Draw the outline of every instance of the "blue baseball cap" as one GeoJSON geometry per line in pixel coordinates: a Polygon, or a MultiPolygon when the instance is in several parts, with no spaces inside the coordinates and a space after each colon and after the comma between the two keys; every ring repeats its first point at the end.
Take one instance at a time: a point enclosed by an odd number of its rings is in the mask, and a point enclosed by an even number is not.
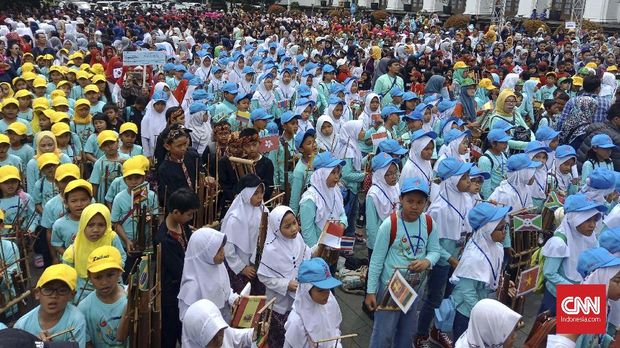
{"type": "Polygon", "coordinates": [[[414,111],[418,111],[422,113],[427,109],[432,109],[433,106],[431,104],[421,103],[415,107],[414,111]]]}
{"type": "Polygon", "coordinates": [[[447,125],[450,124],[450,129],[455,123],[459,129],[464,123],[461,119],[455,117],[451,117],[446,119],[445,119],[440,122],[439,133],[442,134],[447,125]]]}
{"type": "Polygon", "coordinates": [[[198,77],[195,76],[191,78],[188,83],[191,86],[199,86],[204,85],[204,83],[202,79],[198,77]]]}
{"type": "Polygon", "coordinates": [[[470,171],[470,178],[477,177],[481,177],[485,180],[488,180],[491,176],[489,172],[483,171],[476,165],[473,165],[473,166],[470,171]]]}
{"type": "Polygon", "coordinates": [[[586,250],[580,253],[578,259],[577,270],[583,278],[600,268],[614,267],[620,265],[620,258],[613,255],[606,249],[602,247],[594,247],[586,250]]]}
{"type": "Polygon", "coordinates": [[[392,105],[388,105],[382,109],[381,114],[382,118],[385,119],[391,115],[392,114],[402,115],[404,112],[404,111],[399,109],[396,107],[392,105]]]}
{"type": "Polygon", "coordinates": [[[555,157],[557,158],[576,157],[576,152],[574,148],[572,146],[568,145],[561,145],[556,148],[555,153],[555,157]]]}
{"type": "Polygon", "coordinates": [[[316,155],[313,161],[313,166],[315,169],[326,168],[333,168],[337,166],[343,167],[346,163],[345,161],[340,159],[336,157],[328,151],[326,151],[316,155]]]}
{"type": "Polygon", "coordinates": [[[223,91],[221,92],[226,92],[232,94],[237,94],[238,92],[238,87],[236,83],[232,82],[227,82],[227,83],[223,85],[221,89],[223,91]]]}
{"type": "Polygon", "coordinates": [[[342,105],[346,104],[345,101],[338,97],[334,95],[331,95],[328,100],[328,104],[331,105],[344,104],[342,105]]]}
{"type": "Polygon", "coordinates": [[[315,102],[307,98],[301,98],[296,101],[296,106],[310,105],[314,106],[315,104],[315,102]]]}
{"type": "Polygon", "coordinates": [[[296,149],[299,150],[301,147],[306,138],[310,136],[315,137],[316,133],[315,129],[311,128],[303,132],[298,132],[296,135],[294,140],[296,149]]]}
{"type": "Polygon", "coordinates": [[[605,134],[598,134],[594,136],[593,137],[591,141],[591,145],[594,149],[594,147],[606,149],[616,148],[617,147],[613,142],[609,135],[605,134]]]}
{"type": "Polygon", "coordinates": [[[338,83],[333,83],[330,89],[330,93],[334,95],[335,95],[341,92],[346,92],[346,90],[344,86],[338,83]]]}
{"type": "Polygon", "coordinates": [[[250,119],[252,122],[260,120],[269,120],[273,118],[273,116],[268,113],[265,109],[261,108],[257,108],[251,112],[250,119]]]}
{"type": "Polygon", "coordinates": [[[424,116],[423,113],[417,110],[415,110],[410,113],[403,116],[403,120],[407,122],[408,121],[423,121],[424,116]]]}
{"type": "Polygon", "coordinates": [[[620,226],[605,230],[600,234],[599,238],[599,242],[600,246],[606,249],[611,253],[616,253],[620,252],[620,226]]]}
{"type": "Polygon", "coordinates": [[[278,44],[274,42],[271,42],[269,45],[270,50],[271,48],[275,48],[274,49],[278,47],[278,44]]]}
{"type": "Polygon", "coordinates": [[[416,93],[408,91],[408,92],[403,93],[402,97],[403,99],[403,101],[409,101],[419,99],[419,98],[416,93]]]}
{"type": "Polygon", "coordinates": [[[328,64],[328,65],[323,66],[322,70],[324,74],[327,73],[329,73],[330,74],[335,72],[335,68],[332,66],[328,64]]]}
{"type": "Polygon", "coordinates": [[[462,162],[456,159],[451,157],[447,157],[440,162],[437,169],[437,175],[443,180],[455,176],[459,176],[469,172],[472,168],[473,164],[472,163],[462,162]]]}
{"type": "Polygon", "coordinates": [[[506,132],[507,132],[513,128],[514,128],[514,125],[511,124],[505,120],[501,118],[497,118],[497,119],[493,124],[492,129],[500,129],[506,132]]]}
{"type": "Polygon", "coordinates": [[[589,186],[595,189],[609,189],[615,187],[615,180],[616,182],[614,171],[602,167],[598,167],[592,171],[592,172],[588,177],[588,186],[589,186]]]}
{"type": "Polygon", "coordinates": [[[372,169],[374,171],[385,167],[388,166],[393,163],[397,165],[398,165],[399,161],[397,158],[394,158],[387,153],[383,152],[373,156],[371,163],[372,169]]]}
{"type": "Polygon", "coordinates": [[[404,94],[400,87],[396,86],[390,90],[390,95],[392,98],[395,97],[402,97],[404,94]]]}
{"type": "Polygon", "coordinates": [[[595,209],[602,213],[607,212],[607,207],[603,204],[601,204],[589,198],[583,193],[578,193],[576,194],[570,195],[565,199],[564,210],[566,212],[581,212],[590,210],[595,209]]]}
{"type": "Polygon", "coordinates": [[[407,150],[400,145],[397,140],[391,139],[386,139],[379,143],[378,148],[380,152],[388,154],[403,155],[407,153],[407,150]]]}
{"type": "Polygon", "coordinates": [[[424,193],[427,197],[430,191],[429,184],[424,180],[418,177],[414,177],[412,178],[407,178],[403,180],[401,187],[401,195],[409,192],[418,191],[424,193]]]}
{"type": "Polygon", "coordinates": [[[183,64],[179,64],[175,66],[174,70],[179,71],[181,71],[186,72],[187,70],[187,69],[183,64]]]}
{"type": "Polygon", "coordinates": [[[183,75],[182,79],[188,80],[188,81],[192,79],[193,77],[194,79],[194,75],[191,73],[186,71],[183,75]]]}
{"type": "Polygon", "coordinates": [[[450,143],[450,142],[463,136],[467,137],[471,135],[471,133],[469,130],[461,131],[460,129],[456,128],[451,128],[444,136],[444,140],[446,144],[450,143]]]}
{"type": "Polygon", "coordinates": [[[544,152],[548,153],[552,151],[548,146],[541,141],[537,140],[533,140],[528,143],[524,151],[526,153],[539,153],[544,151],[544,152]]]}
{"type": "Polygon", "coordinates": [[[456,101],[448,100],[442,100],[442,101],[438,103],[437,107],[439,112],[443,112],[442,113],[455,107],[457,103],[456,101]]]}
{"type": "Polygon", "coordinates": [[[195,89],[192,93],[192,98],[194,101],[205,100],[203,99],[208,99],[208,94],[209,94],[206,90],[202,89],[195,89]]]}
{"type": "Polygon", "coordinates": [[[433,131],[427,131],[423,129],[419,129],[411,133],[411,142],[412,142],[422,137],[427,136],[431,138],[431,139],[435,139],[437,138],[437,134],[433,131]]]}
{"type": "Polygon", "coordinates": [[[165,63],[163,66],[163,68],[164,72],[168,72],[175,69],[175,65],[172,63],[165,63]]]}
{"type": "Polygon", "coordinates": [[[299,119],[300,117],[300,115],[294,115],[292,111],[286,111],[280,116],[282,125],[283,124],[285,124],[295,119],[299,119]]]}
{"type": "Polygon", "coordinates": [[[431,104],[431,106],[435,106],[436,105],[443,100],[443,97],[442,97],[435,95],[430,95],[432,96],[425,97],[423,101],[426,104],[431,104]]]}
{"type": "Polygon", "coordinates": [[[528,168],[537,168],[543,165],[542,163],[537,161],[532,161],[528,155],[523,153],[519,153],[521,154],[516,154],[509,157],[506,164],[508,172],[512,172],[517,171],[528,168]]]}
{"type": "Polygon", "coordinates": [[[250,66],[244,66],[243,70],[242,68],[242,73],[245,74],[255,74],[255,70],[250,66]]]}
{"type": "Polygon", "coordinates": [[[301,63],[302,61],[306,61],[306,59],[304,55],[302,54],[300,54],[296,56],[295,59],[298,62],[296,63],[301,63]]]}
{"type": "Polygon", "coordinates": [[[201,102],[195,102],[189,107],[189,111],[191,114],[203,111],[207,111],[209,107],[205,104],[201,102]]]}
{"type": "Polygon", "coordinates": [[[220,72],[223,70],[217,65],[216,65],[212,67],[211,72],[214,74],[218,72],[220,72]]]}
{"type": "Polygon", "coordinates": [[[237,94],[234,99],[234,103],[236,104],[242,100],[245,99],[251,100],[253,94],[249,93],[250,94],[237,94]]]}
{"type": "Polygon", "coordinates": [[[165,91],[161,90],[163,91],[158,91],[154,93],[152,99],[155,103],[160,102],[165,102],[167,101],[169,96],[168,95],[165,91]]]}
{"type": "Polygon", "coordinates": [[[286,55],[286,50],[283,48],[281,47],[277,49],[277,55],[281,57],[285,55],[286,55]]]}
{"type": "Polygon", "coordinates": [[[487,202],[481,202],[473,207],[468,214],[468,220],[473,230],[477,230],[488,223],[501,220],[505,218],[510,211],[512,210],[512,206],[503,206],[499,207],[487,202]]]}
{"type": "MultiPolygon", "coordinates": [[[[300,97],[302,97],[299,99],[306,99],[310,97],[311,96],[311,92],[310,88],[306,85],[301,85],[303,86],[299,86],[297,92],[300,97]]],[[[297,103],[296,105],[303,105],[305,104],[301,104],[297,103]]]]}
{"type": "Polygon", "coordinates": [[[541,126],[543,127],[539,127],[535,134],[535,136],[536,140],[543,141],[550,141],[556,138],[560,133],[560,132],[555,130],[548,126],[541,126]]]}
{"type": "Polygon", "coordinates": [[[488,142],[506,142],[512,139],[513,138],[504,131],[505,130],[497,129],[493,129],[488,133],[487,138],[488,142]]]}
{"type": "Polygon", "coordinates": [[[332,276],[328,264],[321,258],[315,257],[302,261],[300,266],[297,279],[299,283],[310,283],[315,287],[322,289],[332,289],[341,285],[341,282],[332,276]]]}

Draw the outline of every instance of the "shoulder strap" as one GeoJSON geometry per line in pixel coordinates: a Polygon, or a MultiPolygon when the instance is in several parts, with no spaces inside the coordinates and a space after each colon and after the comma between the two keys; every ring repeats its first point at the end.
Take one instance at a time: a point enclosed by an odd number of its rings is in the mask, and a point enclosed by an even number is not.
{"type": "Polygon", "coordinates": [[[565,244],[566,242],[567,244],[567,239],[566,235],[560,232],[555,232],[553,236],[556,237],[557,237],[563,240],[565,244]]]}
{"type": "Polygon", "coordinates": [[[494,162],[490,155],[486,153],[484,153],[483,156],[488,158],[491,164],[491,170],[493,170],[494,166],[494,162]]]}
{"type": "Polygon", "coordinates": [[[389,245],[391,248],[391,246],[395,240],[396,236],[397,228],[397,216],[395,212],[392,212],[390,215],[391,228],[390,229],[390,241],[389,245]]]}
{"type": "Polygon", "coordinates": [[[427,230],[427,235],[430,235],[432,231],[433,227],[433,222],[432,218],[429,214],[425,214],[427,230]]]}

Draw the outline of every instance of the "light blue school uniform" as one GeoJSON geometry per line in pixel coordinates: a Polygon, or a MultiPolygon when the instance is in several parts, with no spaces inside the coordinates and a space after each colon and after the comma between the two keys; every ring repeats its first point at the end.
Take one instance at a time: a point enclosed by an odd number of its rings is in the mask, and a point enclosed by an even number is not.
{"type": "Polygon", "coordinates": [[[100,150],[97,140],[98,133],[94,133],[89,136],[84,145],[83,150],[85,153],[89,153],[93,155],[94,155],[95,158],[99,158],[103,156],[104,152],[100,150]]]}
{"type": "Polygon", "coordinates": [[[49,82],[47,85],[46,92],[47,95],[51,95],[52,92],[57,89],[57,85],[53,82],[49,82]]]}
{"type": "MultiPolygon", "coordinates": [[[[114,223],[119,223],[122,221],[122,226],[129,240],[136,240],[136,230],[138,222],[138,211],[133,211],[132,213],[133,203],[131,193],[126,189],[116,195],[113,201],[111,213],[111,221],[114,223]]],[[[149,190],[147,200],[141,204],[142,209],[147,209],[148,213],[154,215],[158,215],[158,201],[154,191],[149,190]]]]}
{"type": "Polygon", "coordinates": [[[32,121],[33,117],[33,110],[30,108],[29,108],[25,111],[19,111],[17,115],[18,118],[25,120],[29,122],[32,121]]]}
{"type": "Polygon", "coordinates": [[[78,308],[85,317],[86,327],[86,342],[92,343],[95,348],[112,347],[126,347],[126,343],[122,342],[116,341],[117,332],[124,309],[127,303],[127,296],[122,296],[115,302],[111,304],[103,303],[97,296],[95,292],[91,293],[79,303],[78,308]]]}
{"type": "Polygon", "coordinates": [[[289,206],[293,211],[295,215],[299,215],[300,206],[300,202],[303,191],[308,187],[310,178],[313,171],[309,170],[307,165],[304,161],[300,159],[297,163],[293,172],[291,183],[291,195],[289,203],[289,206]]]}
{"type": "MultiPolygon", "coordinates": [[[[36,181],[41,177],[36,158],[31,158],[26,166],[27,190],[29,192],[33,192],[36,181]]],[[[65,154],[61,153],[60,158],[60,164],[68,163],[72,163],[70,158],[65,154]]]]}
{"type": "MultiPolygon", "coordinates": [[[[19,250],[17,245],[12,241],[3,238],[0,242],[0,247],[2,252],[0,255],[0,261],[3,261],[8,266],[7,271],[10,274],[15,271],[19,271],[19,263],[15,262],[19,259],[19,250]]],[[[14,298],[16,294],[11,279],[3,279],[0,283],[0,296],[4,299],[5,303],[14,298]]],[[[13,305],[4,313],[9,316],[16,314],[18,310],[17,305],[13,305]]]]}
{"type": "Polygon", "coordinates": [[[105,198],[105,202],[111,204],[116,196],[116,195],[122,191],[127,189],[127,186],[125,182],[123,177],[122,176],[114,179],[110,185],[106,194],[105,198]]]}
{"type": "Polygon", "coordinates": [[[119,146],[119,150],[118,148],[119,153],[125,154],[131,157],[138,155],[143,155],[143,148],[139,145],[134,144],[129,152],[124,152],[121,146],[119,146]]]}
{"type": "MultiPolygon", "coordinates": [[[[11,197],[4,198],[0,198],[0,208],[5,212],[5,219],[4,221],[5,225],[12,225],[16,220],[18,211],[19,209],[19,219],[21,219],[21,227],[22,231],[27,231],[34,232],[35,227],[38,225],[38,219],[30,217],[35,216],[35,205],[34,200],[27,192],[20,191],[18,194],[11,197]]],[[[5,228],[0,230],[2,235],[9,233],[11,229],[5,228]]]]}
{"type": "MultiPolygon", "coordinates": [[[[27,129],[26,134],[27,136],[32,137],[33,135],[32,126],[31,128],[30,122],[24,119],[17,117],[15,122],[19,122],[25,125],[27,129]]],[[[10,123],[7,123],[5,119],[0,119],[0,133],[5,134],[7,130],[10,123]]]]}
{"type": "Polygon", "coordinates": [[[84,96],[84,95],[82,86],[76,83],[75,86],[73,86],[69,97],[75,100],[77,100],[85,97],[84,96]]]}
{"type": "Polygon", "coordinates": [[[59,219],[53,222],[52,226],[51,245],[54,247],[59,247],[66,248],[72,244],[74,240],[79,227],[79,220],[73,220],[68,213],[59,219]]]}
{"type": "MultiPolygon", "coordinates": [[[[311,199],[307,199],[300,203],[300,210],[301,230],[304,241],[308,246],[312,247],[316,245],[325,226],[319,226],[315,223],[316,211],[317,210],[316,203],[311,199]]],[[[339,216],[334,216],[333,219],[337,219],[347,227],[347,219],[346,212],[344,212],[339,216]]]]}
{"type": "Polygon", "coordinates": [[[478,161],[478,166],[481,172],[487,172],[491,174],[491,178],[483,182],[481,189],[481,193],[483,198],[487,199],[506,177],[507,173],[506,165],[507,161],[507,158],[505,154],[495,155],[488,150],[484,154],[478,161]]]}
{"type": "Polygon", "coordinates": [[[599,168],[603,168],[607,169],[611,171],[615,171],[614,170],[613,162],[606,162],[594,161],[589,159],[583,163],[581,173],[581,184],[582,186],[586,184],[586,180],[594,170],[594,169],[599,168]]]}
{"type": "MultiPolygon", "coordinates": [[[[560,284],[577,284],[581,282],[581,279],[577,280],[570,279],[566,274],[564,267],[567,267],[568,257],[552,257],[545,255],[545,248],[543,247],[542,251],[545,258],[545,262],[543,268],[543,272],[545,279],[545,288],[556,298],[556,287],[560,284]]],[[[554,239],[557,239],[566,244],[560,237],[554,236],[546,242],[548,243],[554,239]]],[[[564,232],[559,230],[554,233],[566,234],[564,232]]]]}
{"type": "Polygon", "coordinates": [[[106,103],[104,101],[100,100],[96,103],[97,104],[91,105],[90,110],[91,114],[94,114],[99,112],[103,112],[103,107],[104,107],[106,103]]]}
{"type": "Polygon", "coordinates": [[[105,196],[110,185],[116,177],[122,177],[122,165],[121,160],[125,160],[129,158],[126,154],[118,153],[118,160],[108,160],[105,155],[101,157],[95,162],[89,181],[92,185],[98,185],[97,192],[95,197],[97,202],[105,203],[105,196]]]}
{"type": "Polygon", "coordinates": [[[10,154],[12,153],[7,153],[7,158],[4,160],[0,160],[0,166],[10,165],[15,167],[18,168],[22,174],[25,168],[23,163],[24,163],[21,159],[21,158],[16,155],[10,154]]]}
{"type": "Polygon", "coordinates": [[[40,178],[35,184],[34,190],[31,194],[34,200],[35,205],[39,204],[43,207],[54,197],[58,194],[56,187],[53,181],[51,181],[46,178],[40,178]]]}
{"type": "Polygon", "coordinates": [[[374,204],[374,200],[368,195],[366,195],[365,205],[366,219],[366,229],[365,229],[367,241],[367,245],[369,249],[374,250],[374,246],[378,230],[383,221],[379,216],[374,204]]]}
{"type": "Polygon", "coordinates": [[[40,224],[41,227],[51,230],[53,225],[55,221],[65,216],[65,209],[61,195],[58,194],[53,197],[44,205],[43,209],[43,213],[41,217],[40,224]]]}
{"type": "Polygon", "coordinates": [[[459,279],[452,292],[451,296],[454,302],[457,311],[469,319],[472,308],[475,304],[482,299],[487,298],[491,291],[489,290],[487,284],[484,282],[464,277],[459,279]]]}
{"type": "Polygon", "coordinates": [[[72,129],[71,127],[71,129],[78,137],[79,143],[82,148],[83,148],[86,142],[90,136],[91,134],[95,134],[95,130],[93,125],[90,121],[89,123],[83,124],[74,124],[72,129]]]}
{"type": "Polygon", "coordinates": [[[20,158],[21,160],[22,165],[21,172],[25,172],[26,168],[26,164],[34,157],[35,153],[34,149],[28,144],[23,144],[19,149],[15,149],[12,147],[10,147],[8,153],[12,155],[14,155],[20,158]]]}
{"type": "Polygon", "coordinates": [[[236,111],[235,111],[228,115],[227,121],[230,125],[231,132],[239,131],[245,128],[251,127],[251,123],[249,120],[246,122],[240,122],[237,118],[236,111]]]}
{"type": "MultiPolygon", "coordinates": [[[[280,137],[278,150],[270,152],[268,157],[272,161],[274,168],[274,185],[280,189],[284,189],[285,184],[284,179],[285,155],[285,149],[282,143],[282,137],[280,137]]],[[[289,161],[295,154],[295,141],[294,137],[289,140],[285,142],[288,147],[289,155],[289,161]]],[[[289,171],[288,175],[288,179],[289,183],[291,182],[293,171],[289,171]]]]}
{"type": "MultiPolygon", "coordinates": [[[[73,305],[69,303],[66,308],[61,318],[55,326],[47,330],[49,335],[63,331],[69,328],[74,328],[71,332],[63,334],[55,338],[55,341],[62,341],[77,342],[80,348],[86,348],[86,325],[84,315],[73,305]]],[[[38,336],[43,330],[39,324],[39,315],[40,305],[35,308],[23,316],[15,323],[14,328],[20,329],[30,333],[38,337],[38,336]]]]}
{"type": "Polygon", "coordinates": [[[345,183],[348,189],[351,190],[354,195],[358,195],[357,194],[359,190],[360,183],[362,183],[367,174],[363,171],[359,171],[354,168],[353,163],[351,158],[344,159],[346,163],[342,170],[342,179],[345,183]]]}

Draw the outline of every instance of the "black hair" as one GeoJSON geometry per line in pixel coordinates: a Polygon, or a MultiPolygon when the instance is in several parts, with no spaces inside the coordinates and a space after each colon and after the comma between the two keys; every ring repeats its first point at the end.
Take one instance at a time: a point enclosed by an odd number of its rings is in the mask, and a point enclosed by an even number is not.
{"type": "Polygon", "coordinates": [[[250,187],[256,187],[262,184],[264,182],[255,174],[247,174],[249,175],[245,175],[240,178],[237,184],[237,193],[239,193],[244,189],[250,187]]]}
{"type": "Polygon", "coordinates": [[[134,104],[138,104],[146,106],[148,103],[148,99],[146,97],[142,96],[137,96],[134,102],[134,104]]]}
{"type": "Polygon", "coordinates": [[[555,106],[556,101],[552,99],[546,99],[545,101],[544,99],[543,105],[545,110],[549,110],[554,104],[555,106]]]}
{"type": "Polygon", "coordinates": [[[191,210],[200,208],[199,200],[196,194],[191,189],[183,187],[185,188],[180,188],[173,192],[168,199],[167,204],[167,209],[168,213],[178,210],[179,212],[184,213],[191,210]]]}
{"type": "Polygon", "coordinates": [[[93,127],[94,125],[94,121],[98,120],[103,121],[105,121],[106,125],[106,129],[111,129],[113,128],[111,124],[110,125],[110,121],[108,118],[105,114],[101,112],[98,112],[93,115],[92,119],[93,127]]]}
{"type": "Polygon", "coordinates": [[[167,111],[166,109],[165,116],[166,122],[169,123],[172,115],[180,110],[182,110],[182,108],[178,106],[173,106],[175,107],[170,107],[167,111]]]}
{"type": "Polygon", "coordinates": [[[610,106],[607,112],[607,119],[610,121],[617,117],[620,117],[620,102],[616,102],[610,106]]]}
{"type": "Polygon", "coordinates": [[[388,62],[387,66],[388,68],[392,65],[396,63],[399,63],[400,61],[396,59],[390,59],[388,62]]]}
{"type": "Polygon", "coordinates": [[[112,109],[116,112],[118,112],[120,110],[118,106],[114,103],[108,103],[103,106],[102,111],[105,113],[107,110],[112,109]]]}
{"type": "Polygon", "coordinates": [[[240,131],[239,135],[240,139],[241,137],[245,137],[257,135],[259,134],[257,130],[253,128],[245,128],[240,131]]]}
{"type": "Polygon", "coordinates": [[[164,141],[165,144],[170,144],[179,138],[184,137],[190,138],[190,136],[187,131],[190,131],[183,126],[178,124],[174,124],[163,130],[160,136],[164,141]]]}
{"type": "Polygon", "coordinates": [[[82,187],[78,187],[68,192],[64,193],[63,192],[63,197],[65,200],[66,201],[69,194],[73,192],[76,192],[80,190],[85,192],[92,198],[93,196],[86,188],[82,187]]]}
{"type": "Polygon", "coordinates": [[[562,93],[558,93],[558,96],[557,94],[556,99],[560,99],[566,101],[567,101],[571,98],[570,97],[566,92],[560,92],[562,93]]]}
{"type": "Polygon", "coordinates": [[[583,88],[586,93],[595,93],[597,89],[601,86],[601,79],[595,76],[588,76],[583,79],[583,88]]]}

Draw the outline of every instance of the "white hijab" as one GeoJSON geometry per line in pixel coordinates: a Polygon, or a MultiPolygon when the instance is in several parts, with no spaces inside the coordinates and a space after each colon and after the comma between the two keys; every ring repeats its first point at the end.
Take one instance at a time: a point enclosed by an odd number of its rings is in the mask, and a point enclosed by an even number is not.
{"type": "Polygon", "coordinates": [[[210,117],[206,122],[204,119],[204,115],[207,114],[208,116],[208,111],[200,111],[189,115],[189,116],[186,120],[186,127],[191,130],[190,134],[192,141],[192,146],[197,150],[199,154],[202,154],[207,146],[212,142],[212,128],[210,120],[209,122],[210,117]]]}
{"type": "MultiPolygon", "coordinates": [[[[547,178],[548,170],[547,163],[543,163],[543,165],[537,168],[536,167],[534,178],[535,178],[534,183],[530,186],[532,198],[542,199],[546,199],[547,182],[547,178]]],[[[541,150],[528,153],[528,157],[533,160],[533,159],[538,153],[545,152],[549,156],[551,155],[546,152],[541,150]]]]}
{"type": "Polygon", "coordinates": [[[616,91],[618,86],[616,80],[615,76],[609,72],[605,72],[602,77],[601,82],[601,88],[598,96],[606,97],[612,100],[615,98],[616,91]]]}
{"type": "Polygon", "coordinates": [[[326,115],[322,115],[317,119],[316,126],[317,133],[316,134],[316,139],[317,145],[320,149],[332,152],[336,146],[335,141],[336,137],[335,130],[333,127],[333,122],[331,118],[326,115]],[[324,123],[328,123],[332,125],[332,133],[330,136],[326,136],[320,131],[324,123]]]}
{"type": "Polygon", "coordinates": [[[603,204],[607,204],[606,197],[614,191],[616,187],[611,187],[608,189],[597,189],[590,186],[590,178],[586,178],[586,184],[580,189],[580,193],[582,193],[587,196],[587,198],[593,200],[598,203],[603,204]]]}
{"type": "Polygon", "coordinates": [[[450,177],[442,181],[439,185],[439,190],[437,198],[433,200],[427,212],[432,216],[438,227],[439,238],[449,239],[456,241],[460,240],[462,233],[471,230],[466,217],[470,201],[466,194],[458,190],[457,185],[462,175],[450,177]]]}
{"type": "Polygon", "coordinates": [[[289,83],[285,84],[283,81],[284,73],[287,72],[291,75],[291,72],[287,70],[287,71],[281,73],[277,85],[277,89],[283,99],[287,99],[290,100],[295,92],[298,85],[297,81],[291,79],[289,83]]]}
{"type": "Polygon", "coordinates": [[[222,233],[213,229],[204,227],[194,232],[188,243],[184,261],[183,272],[178,298],[179,300],[180,318],[182,321],[186,313],[186,309],[194,303],[202,299],[207,299],[215,304],[219,310],[225,307],[231,291],[229,277],[224,263],[218,264],[214,264],[214,258],[224,243],[225,235],[222,233]]]}
{"type": "MultiPolygon", "coordinates": [[[[154,87],[153,91],[153,95],[158,92],[163,91],[166,86],[169,90],[170,91],[166,92],[168,94],[168,98],[166,102],[166,109],[167,109],[174,106],[179,106],[179,103],[176,98],[172,93],[172,90],[167,83],[163,82],[158,82],[154,87]]],[[[155,102],[152,98],[147,105],[145,109],[145,117],[147,113],[148,115],[149,110],[153,110],[153,105],[155,102]]]]}
{"type": "MultiPolygon", "coordinates": [[[[341,333],[339,328],[342,320],[342,315],[337,301],[333,294],[330,292],[327,304],[323,305],[315,303],[312,299],[309,292],[313,286],[311,283],[301,283],[298,287],[292,311],[285,325],[286,334],[285,335],[286,342],[295,347],[306,347],[308,336],[313,342],[338,337],[341,333]],[[303,337],[303,341],[298,340],[303,337]]],[[[329,342],[318,345],[322,348],[333,347],[335,342],[329,342]]]]}
{"type": "Polygon", "coordinates": [[[390,164],[373,172],[372,177],[372,185],[368,191],[368,196],[372,199],[378,215],[381,220],[386,219],[392,212],[396,211],[399,202],[400,186],[397,182],[394,186],[389,186],[385,179],[385,175],[393,163],[390,162],[390,164]]]}
{"type": "Polygon", "coordinates": [[[577,158],[574,156],[570,156],[568,157],[560,158],[556,158],[554,162],[554,173],[557,184],[558,191],[559,190],[567,193],[572,180],[573,180],[572,171],[567,174],[562,174],[560,168],[563,163],[573,158],[577,158]]]}
{"type": "Polygon", "coordinates": [[[487,284],[487,289],[494,290],[497,288],[501,273],[501,266],[503,259],[504,253],[502,244],[493,241],[491,235],[501,220],[497,220],[485,224],[473,233],[473,238],[469,241],[465,247],[459,263],[454,272],[450,280],[454,285],[462,278],[467,278],[479,281],[487,284]]]}
{"type": "Polygon", "coordinates": [[[428,136],[422,136],[411,143],[410,149],[408,155],[409,159],[405,164],[401,173],[400,182],[402,185],[403,180],[409,178],[418,177],[426,180],[429,185],[431,184],[431,180],[433,176],[433,171],[431,161],[422,159],[421,153],[433,139],[428,136]]]}
{"type": "Polygon", "coordinates": [[[344,123],[344,126],[341,128],[338,140],[339,144],[339,149],[337,156],[343,159],[351,159],[353,166],[357,171],[361,171],[362,154],[359,146],[358,135],[362,130],[363,126],[363,122],[360,120],[352,120],[344,123]]]}
{"type": "Polygon", "coordinates": [[[189,307],[183,320],[182,335],[182,348],[202,348],[206,347],[221,329],[228,328],[227,324],[222,317],[219,310],[215,304],[205,299],[201,299],[193,304],[189,307]]]}
{"type": "Polygon", "coordinates": [[[268,111],[270,110],[274,103],[276,103],[276,99],[274,94],[273,89],[269,90],[265,87],[265,82],[267,78],[266,76],[262,76],[256,90],[252,96],[252,100],[256,100],[260,107],[268,111]]]}
{"type": "Polygon", "coordinates": [[[595,209],[579,212],[567,212],[565,216],[557,230],[558,232],[562,232],[566,237],[566,243],[559,237],[553,237],[547,241],[542,250],[543,256],[547,257],[566,258],[565,262],[562,263],[563,271],[567,278],[576,283],[581,282],[583,279],[577,270],[578,259],[581,252],[590,248],[598,246],[598,242],[594,233],[590,236],[586,236],[577,231],[577,227],[584,222],[594,216],[601,213],[595,209]]]}
{"type": "Polygon", "coordinates": [[[457,138],[451,140],[449,143],[442,145],[437,156],[452,157],[462,162],[466,162],[464,156],[459,153],[459,147],[463,140],[468,134],[464,133],[457,138]]]}
{"type": "Polygon", "coordinates": [[[209,81],[212,75],[213,61],[213,59],[207,56],[205,56],[201,58],[200,63],[200,67],[196,70],[195,75],[201,78],[201,79],[206,82],[210,82],[209,81]],[[207,58],[211,60],[211,64],[207,67],[204,66],[204,62],[207,58]]]}
{"type": "Polygon", "coordinates": [[[310,180],[311,186],[304,192],[300,201],[300,204],[307,200],[311,200],[316,204],[315,224],[321,229],[324,227],[328,220],[338,220],[344,211],[344,207],[342,194],[338,186],[331,188],[328,187],[326,181],[330,174],[334,168],[318,168],[312,174],[310,180]]]}
{"type": "Polygon", "coordinates": [[[376,97],[380,101],[380,97],[375,93],[368,93],[365,99],[364,110],[360,115],[358,119],[362,120],[364,124],[364,129],[367,130],[371,127],[372,121],[372,114],[382,113],[381,112],[380,102],[376,111],[371,111],[370,106],[372,99],[376,97]]]}
{"type": "Polygon", "coordinates": [[[241,250],[245,254],[251,255],[250,261],[254,261],[261,215],[263,211],[263,207],[255,207],[250,204],[250,200],[258,188],[258,186],[254,187],[246,187],[237,195],[233,201],[222,222],[221,230],[227,237],[227,243],[231,243],[241,250]]]}
{"type": "MultiPolygon", "coordinates": [[[[620,271],[620,264],[612,267],[606,267],[598,268],[590,274],[583,280],[582,284],[605,284],[607,292],[609,289],[609,283],[612,278],[620,271]]],[[[614,302],[616,301],[607,300],[610,302],[614,302]]]]}
{"type": "Polygon", "coordinates": [[[468,327],[464,334],[458,340],[455,345],[455,348],[486,348],[501,347],[512,333],[522,316],[500,302],[492,299],[482,299],[472,308],[468,327]]]}
{"type": "Polygon", "coordinates": [[[518,81],[519,81],[519,74],[514,73],[511,73],[507,74],[500,88],[500,92],[504,90],[504,89],[508,89],[514,92],[518,81]]]}
{"type": "Polygon", "coordinates": [[[532,200],[531,195],[529,192],[528,183],[535,173],[535,168],[527,168],[507,173],[507,178],[501,182],[489,198],[507,206],[511,206],[514,212],[515,211],[532,206],[532,200]]]}
{"type": "Polygon", "coordinates": [[[616,228],[616,227],[620,226],[620,204],[617,204],[605,217],[603,221],[606,227],[610,229],[616,228]]]}

